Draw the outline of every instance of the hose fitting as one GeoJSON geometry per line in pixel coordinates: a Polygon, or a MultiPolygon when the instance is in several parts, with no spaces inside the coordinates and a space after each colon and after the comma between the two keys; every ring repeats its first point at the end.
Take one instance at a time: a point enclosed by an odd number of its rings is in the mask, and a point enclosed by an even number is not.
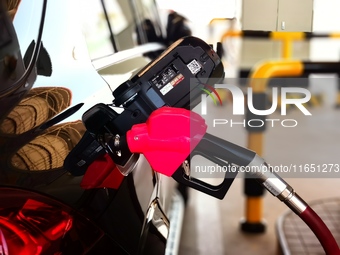
{"type": "Polygon", "coordinates": [[[248,166],[251,171],[253,177],[269,191],[272,195],[276,197],[281,201],[285,203],[288,207],[298,215],[302,213],[302,212],[306,210],[307,206],[306,202],[295,192],[293,188],[274,172],[273,172],[271,167],[269,167],[267,163],[260,156],[256,155],[253,160],[248,166]]]}

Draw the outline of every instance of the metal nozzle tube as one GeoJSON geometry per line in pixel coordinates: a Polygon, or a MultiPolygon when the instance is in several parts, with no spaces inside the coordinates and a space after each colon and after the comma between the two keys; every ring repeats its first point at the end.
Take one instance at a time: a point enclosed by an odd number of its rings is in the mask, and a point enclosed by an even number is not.
{"type": "Polygon", "coordinates": [[[264,160],[260,157],[257,154],[252,161],[248,166],[251,171],[250,172],[254,177],[258,181],[274,196],[283,202],[292,210],[297,214],[300,214],[307,209],[307,205],[303,199],[299,195],[295,193],[294,189],[279,176],[274,172],[272,170],[264,160]]]}

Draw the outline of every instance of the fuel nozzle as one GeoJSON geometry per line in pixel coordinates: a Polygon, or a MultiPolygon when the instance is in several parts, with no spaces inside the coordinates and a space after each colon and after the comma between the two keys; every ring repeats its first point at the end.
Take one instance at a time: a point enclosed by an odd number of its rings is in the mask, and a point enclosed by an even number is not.
{"type": "Polygon", "coordinates": [[[213,136],[206,133],[207,127],[205,121],[199,114],[182,108],[167,107],[163,107],[156,110],[151,114],[146,123],[136,124],[127,133],[127,142],[130,150],[134,153],[142,153],[155,171],[171,177],[180,183],[222,200],[237,174],[237,171],[226,172],[226,176],[221,184],[217,185],[212,185],[190,175],[190,163],[191,155],[200,155],[222,166],[231,164],[233,162],[246,165],[253,159],[254,153],[213,136]]]}

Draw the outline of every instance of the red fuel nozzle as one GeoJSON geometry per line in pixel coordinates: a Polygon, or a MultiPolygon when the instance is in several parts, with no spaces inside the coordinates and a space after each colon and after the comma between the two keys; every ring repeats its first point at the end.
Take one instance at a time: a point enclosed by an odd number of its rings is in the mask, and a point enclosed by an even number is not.
{"type": "Polygon", "coordinates": [[[168,176],[172,176],[173,174],[186,159],[205,134],[207,129],[207,126],[204,119],[196,113],[182,108],[163,107],[154,111],[149,117],[146,123],[138,124],[134,125],[127,133],[127,141],[130,151],[134,153],[142,153],[146,158],[154,170],[168,176]]]}

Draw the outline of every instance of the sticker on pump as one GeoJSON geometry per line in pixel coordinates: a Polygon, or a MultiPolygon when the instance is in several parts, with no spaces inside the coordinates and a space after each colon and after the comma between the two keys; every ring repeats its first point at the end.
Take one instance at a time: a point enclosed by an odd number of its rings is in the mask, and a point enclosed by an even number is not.
{"type": "Polygon", "coordinates": [[[184,79],[184,76],[182,74],[178,74],[178,75],[162,88],[160,91],[162,94],[163,95],[167,94],[171,89],[172,89],[184,79]]]}
{"type": "Polygon", "coordinates": [[[190,70],[192,74],[196,74],[201,70],[201,66],[195,59],[193,60],[188,64],[187,65],[188,69],[190,70]]]}

